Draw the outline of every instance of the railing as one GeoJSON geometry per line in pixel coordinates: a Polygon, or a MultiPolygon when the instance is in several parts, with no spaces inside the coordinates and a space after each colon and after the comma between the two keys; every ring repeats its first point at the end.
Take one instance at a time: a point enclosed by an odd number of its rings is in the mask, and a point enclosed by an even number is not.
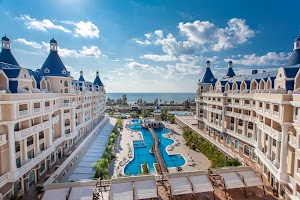
{"type": "Polygon", "coordinates": [[[68,134],[65,134],[65,140],[66,140],[76,137],[78,135],[78,131],[74,131],[68,134]]]}
{"type": "Polygon", "coordinates": [[[2,134],[4,135],[0,135],[0,146],[1,146],[7,143],[6,135],[8,134],[2,134]]]}
{"type": "Polygon", "coordinates": [[[270,109],[265,109],[265,112],[270,113],[270,109]]]}
{"type": "Polygon", "coordinates": [[[20,116],[24,116],[28,115],[29,111],[28,113],[28,110],[21,110],[23,111],[19,111],[19,116],[22,117],[20,116]]]}
{"type": "Polygon", "coordinates": [[[45,111],[46,111],[50,110],[50,106],[45,106],[45,111]]]}
{"type": "Polygon", "coordinates": [[[60,107],[71,107],[77,105],[74,103],[60,103],[60,107]]]}
{"type": "Polygon", "coordinates": [[[251,145],[256,145],[257,143],[253,138],[249,138],[241,134],[237,133],[234,131],[227,129],[227,133],[247,143],[251,145]]]}
{"type": "Polygon", "coordinates": [[[265,154],[258,149],[255,149],[255,151],[256,155],[260,157],[260,159],[264,164],[271,172],[277,179],[278,180],[280,180],[279,176],[278,178],[279,174],[279,171],[271,160],[268,159],[265,154]]]}
{"type": "Polygon", "coordinates": [[[15,140],[18,141],[22,140],[25,136],[26,137],[33,135],[37,132],[41,130],[43,130],[49,127],[50,126],[50,122],[48,121],[44,121],[46,122],[43,122],[39,124],[33,126],[19,131],[15,131],[15,140]]]}
{"type": "Polygon", "coordinates": [[[36,113],[40,112],[41,109],[39,108],[34,108],[34,113],[36,113]]]}
{"type": "Polygon", "coordinates": [[[290,142],[288,142],[290,146],[293,146],[291,147],[296,148],[296,143],[297,141],[295,136],[291,135],[289,135],[289,139],[287,140],[290,142]]]}
{"type": "Polygon", "coordinates": [[[300,198],[300,194],[297,190],[296,192],[296,196],[299,200],[300,198]]]}
{"type": "Polygon", "coordinates": [[[54,182],[58,175],[62,173],[63,171],[67,166],[74,158],[83,147],[90,139],[93,136],[93,132],[98,129],[96,128],[104,124],[108,121],[108,118],[105,117],[90,133],[79,145],[71,154],[58,168],[43,184],[45,186],[54,182]]]}
{"type": "Polygon", "coordinates": [[[277,116],[278,118],[279,116],[279,112],[277,111],[273,111],[273,115],[277,116]]]}
{"type": "Polygon", "coordinates": [[[297,173],[300,174],[300,168],[297,168],[297,173]]]}
{"type": "Polygon", "coordinates": [[[258,128],[270,136],[278,141],[282,141],[281,140],[282,133],[279,131],[274,129],[267,125],[263,123],[259,122],[257,126],[258,128]]]}
{"type": "Polygon", "coordinates": [[[8,173],[3,174],[0,178],[0,188],[2,188],[8,181],[8,173]]]}
{"type": "Polygon", "coordinates": [[[293,190],[295,181],[292,176],[289,175],[288,179],[288,183],[289,187],[293,190]]]}
{"type": "Polygon", "coordinates": [[[298,119],[298,115],[294,115],[294,120],[297,120],[298,119]]]}

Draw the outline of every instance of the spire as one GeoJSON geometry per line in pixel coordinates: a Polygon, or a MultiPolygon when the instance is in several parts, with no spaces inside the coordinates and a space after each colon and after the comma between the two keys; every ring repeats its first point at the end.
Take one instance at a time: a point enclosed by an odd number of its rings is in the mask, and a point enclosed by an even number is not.
{"type": "Polygon", "coordinates": [[[96,85],[100,86],[104,86],[99,76],[99,72],[97,70],[96,75],[96,77],[93,84],[96,85]]]}
{"type": "Polygon", "coordinates": [[[83,76],[83,71],[80,71],[80,76],[78,80],[81,81],[85,81],[84,77],[83,76]]]}
{"type": "Polygon", "coordinates": [[[227,74],[223,77],[226,78],[230,78],[235,76],[235,72],[233,70],[232,65],[233,65],[232,61],[229,61],[228,64],[228,69],[227,74]]]}
{"type": "Polygon", "coordinates": [[[50,51],[57,51],[58,50],[58,46],[57,42],[54,38],[50,40],[50,51]]]}
{"type": "Polygon", "coordinates": [[[216,82],[216,79],[212,73],[210,67],[210,62],[209,59],[206,63],[206,69],[203,76],[199,81],[200,83],[204,83],[213,84],[216,82]]]}
{"type": "Polygon", "coordinates": [[[210,68],[210,62],[209,59],[206,63],[206,68],[210,68]]]}
{"type": "Polygon", "coordinates": [[[11,43],[9,38],[5,35],[6,36],[2,37],[1,44],[2,42],[2,50],[0,54],[0,62],[10,64],[15,66],[20,67],[20,66],[11,52],[10,46],[10,42],[11,43]]]}

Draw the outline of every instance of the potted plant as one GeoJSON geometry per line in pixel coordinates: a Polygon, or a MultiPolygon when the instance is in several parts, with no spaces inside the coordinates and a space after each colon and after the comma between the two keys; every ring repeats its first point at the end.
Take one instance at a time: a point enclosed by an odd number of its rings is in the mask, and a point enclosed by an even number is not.
{"type": "Polygon", "coordinates": [[[276,195],[277,191],[275,187],[272,187],[272,191],[274,196],[277,196],[277,193],[276,195]]]}

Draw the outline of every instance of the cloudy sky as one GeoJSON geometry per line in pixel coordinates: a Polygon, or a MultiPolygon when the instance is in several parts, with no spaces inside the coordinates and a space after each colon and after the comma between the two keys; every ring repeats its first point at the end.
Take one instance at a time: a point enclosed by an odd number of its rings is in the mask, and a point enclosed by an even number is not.
{"type": "Polygon", "coordinates": [[[196,84],[204,71],[206,60],[210,60],[213,72],[217,78],[223,77],[226,70],[228,61],[232,59],[234,68],[237,74],[250,74],[252,69],[262,69],[271,70],[276,69],[284,64],[292,52],[294,39],[298,36],[300,21],[298,15],[299,1],[259,0],[244,1],[238,0],[209,0],[182,1],[176,0],[151,0],[146,1],[128,0],[25,0],[0,0],[0,20],[1,26],[0,33],[9,37],[12,42],[12,51],[20,65],[27,68],[36,69],[41,67],[49,52],[49,42],[53,35],[59,44],[59,54],[67,68],[74,78],[78,79],[79,71],[83,70],[86,79],[92,81],[98,69],[108,92],[195,92],[196,84]]]}

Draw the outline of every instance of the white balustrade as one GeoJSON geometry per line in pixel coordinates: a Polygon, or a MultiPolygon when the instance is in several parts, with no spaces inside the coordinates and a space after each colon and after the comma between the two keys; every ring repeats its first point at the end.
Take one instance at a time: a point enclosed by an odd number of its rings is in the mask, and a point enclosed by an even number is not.
{"type": "Polygon", "coordinates": [[[27,111],[29,110],[21,110],[23,111],[19,111],[19,117],[26,116],[27,116],[29,112],[27,111]]]}

